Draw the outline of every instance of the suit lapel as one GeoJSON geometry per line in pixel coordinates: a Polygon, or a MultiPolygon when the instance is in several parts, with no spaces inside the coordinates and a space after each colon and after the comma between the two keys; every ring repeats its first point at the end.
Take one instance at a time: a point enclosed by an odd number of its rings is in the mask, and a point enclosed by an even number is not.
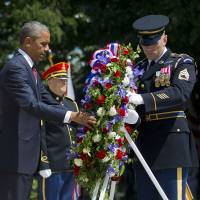
{"type": "Polygon", "coordinates": [[[167,58],[168,58],[171,53],[170,49],[169,51],[168,49],[167,51],[155,64],[151,66],[149,70],[145,72],[141,79],[143,81],[148,79],[153,76],[156,72],[156,71],[160,71],[161,67],[163,67],[163,62],[164,64],[167,58]]]}

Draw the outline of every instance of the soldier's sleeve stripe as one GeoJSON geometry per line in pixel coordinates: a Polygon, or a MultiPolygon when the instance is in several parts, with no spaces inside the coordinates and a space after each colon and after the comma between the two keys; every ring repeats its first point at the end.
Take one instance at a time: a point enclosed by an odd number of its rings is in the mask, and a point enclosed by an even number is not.
{"type": "Polygon", "coordinates": [[[160,94],[156,94],[157,97],[161,99],[168,99],[170,97],[164,93],[160,94]]]}
{"type": "Polygon", "coordinates": [[[151,93],[150,93],[153,99],[154,103],[154,110],[157,111],[156,99],[155,98],[153,94],[151,93]]]}

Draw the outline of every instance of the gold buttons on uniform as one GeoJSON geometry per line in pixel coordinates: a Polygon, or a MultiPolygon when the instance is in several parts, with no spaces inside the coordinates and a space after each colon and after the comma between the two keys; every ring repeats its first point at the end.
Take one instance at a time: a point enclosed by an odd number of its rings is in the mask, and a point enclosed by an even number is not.
{"type": "Polygon", "coordinates": [[[180,129],[178,127],[177,132],[180,132],[180,129]]]}
{"type": "Polygon", "coordinates": [[[144,84],[141,84],[140,86],[143,90],[144,88],[144,84]]]}

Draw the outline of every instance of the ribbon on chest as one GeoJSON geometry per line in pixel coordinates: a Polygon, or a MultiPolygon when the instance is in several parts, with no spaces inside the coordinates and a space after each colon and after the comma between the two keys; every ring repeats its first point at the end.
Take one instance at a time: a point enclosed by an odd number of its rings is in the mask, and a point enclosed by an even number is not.
{"type": "Polygon", "coordinates": [[[156,88],[157,86],[157,88],[161,86],[161,87],[168,86],[166,87],[170,86],[171,69],[171,66],[169,65],[164,67],[163,67],[158,71],[156,71],[155,86],[156,88]]]}

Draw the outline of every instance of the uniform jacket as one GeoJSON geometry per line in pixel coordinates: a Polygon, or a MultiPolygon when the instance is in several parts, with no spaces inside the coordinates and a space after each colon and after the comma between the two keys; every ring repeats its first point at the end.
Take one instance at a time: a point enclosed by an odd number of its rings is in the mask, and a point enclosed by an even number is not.
{"type": "MultiPolygon", "coordinates": [[[[60,172],[65,171],[70,169],[70,149],[76,129],[72,123],[68,124],[57,123],[51,122],[45,122],[43,135],[42,141],[43,153],[42,151],[40,170],[49,168],[54,172],[60,172]],[[43,159],[45,158],[49,159],[47,160],[43,159]]],[[[51,93],[53,97],[60,104],[64,107],[71,111],[75,111],[75,112],[79,111],[78,107],[75,101],[67,97],[59,97],[52,93],[51,93]]]]}
{"type": "MultiPolygon", "coordinates": [[[[196,80],[196,75],[194,61],[189,55],[180,55],[172,53],[169,49],[167,51],[161,58],[161,59],[152,66],[140,78],[138,91],[142,96],[145,104],[138,106],[137,109],[142,120],[142,122],[139,128],[139,135],[137,141],[138,147],[148,164],[153,168],[157,169],[168,168],[187,167],[198,166],[197,156],[193,138],[188,126],[187,118],[184,113],[189,98],[196,80]],[[164,74],[166,79],[163,83],[162,77],[164,74]]],[[[138,64],[139,69],[146,68],[148,61],[146,59],[138,64]]]]}
{"type": "Polygon", "coordinates": [[[46,90],[42,84],[40,78],[37,79],[37,85],[30,66],[21,54],[18,51],[11,60],[9,60],[0,73],[0,145],[0,171],[17,172],[19,173],[32,174],[37,170],[39,161],[40,149],[40,137],[41,119],[62,122],[67,111],[59,105],[46,90]]]}

